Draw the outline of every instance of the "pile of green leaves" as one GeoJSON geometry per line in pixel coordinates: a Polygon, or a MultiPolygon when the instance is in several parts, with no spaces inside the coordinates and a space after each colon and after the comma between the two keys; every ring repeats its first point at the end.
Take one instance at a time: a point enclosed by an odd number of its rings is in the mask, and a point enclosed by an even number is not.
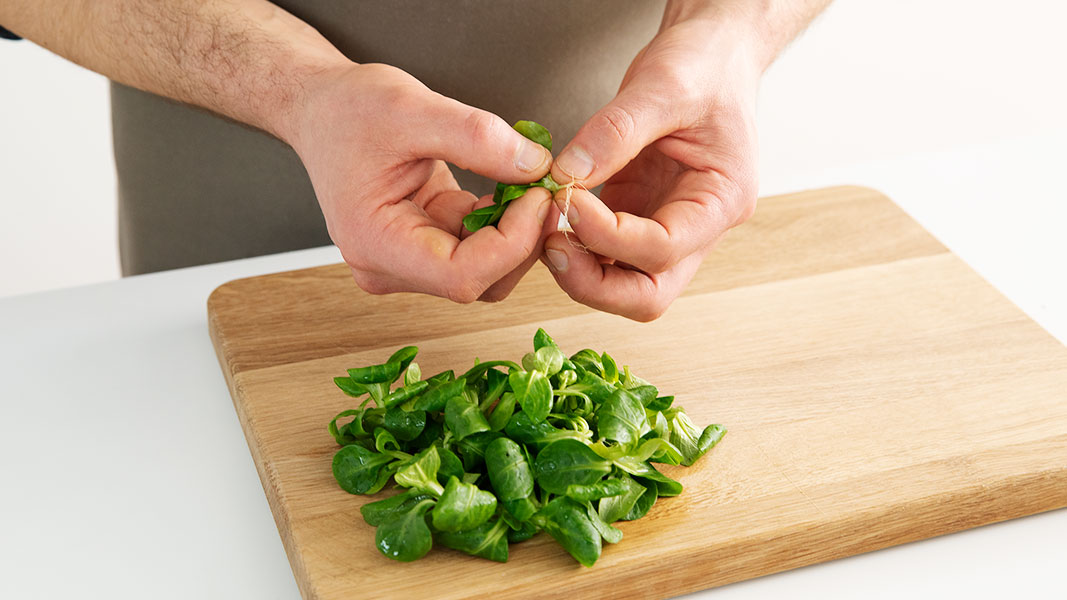
{"type": "Polygon", "coordinates": [[[660,497],[679,495],[684,486],[657,470],[652,463],[690,466],[722,438],[726,430],[718,424],[699,430],[673,400],[605,354],[586,349],[568,358],[542,329],[534,336],[534,351],[525,355],[520,364],[505,360],[479,362],[458,377],[450,370],[422,380],[414,345],[400,349],[383,364],[348,370],[348,376],[334,378],[338,387],[353,398],[366,397],[359,408],[343,411],[327,427],[341,448],[334,456],[331,469],[341,488],[353,494],[379,493],[391,479],[404,491],[385,499],[365,504],[361,510],[366,523],[376,527],[376,546],[385,556],[402,561],[418,560],[436,544],[497,561],[507,561],[509,543],[521,542],[545,530],[581,564],[591,567],[600,555],[602,542],[619,543],[623,533],[611,524],[643,517],[660,497]]]}
{"type": "MultiPolygon", "coordinates": [[[[473,232],[483,227],[494,225],[500,220],[508,204],[512,201],[521,197],[529,189],[533,187],[543,187],[554,193],[563,187],[556,183],[550,174],[546,174],[541,180],[526,184],[511,184],[497,183],[493,198],[493,204],[475,210],[465,216],[462,222],[467,230],[473,232]]],[[[533,121],[517,121],[513,127],[525,137],[543,146],[551,152],[552,148],[552,137],[545,127],[533,121]]]]}

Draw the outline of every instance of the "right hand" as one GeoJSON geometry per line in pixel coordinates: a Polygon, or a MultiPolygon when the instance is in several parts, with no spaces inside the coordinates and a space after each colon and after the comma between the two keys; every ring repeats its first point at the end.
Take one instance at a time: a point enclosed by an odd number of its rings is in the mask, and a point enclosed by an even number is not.
{"type": "Polygon", "coordinates": [[[548,173],[552,159],[550,152],[523,137],[499,117],[438,94],[401,70],[380,64],[350,65],[321,72],[309,84],[286,139],[297,151],[312,181],[330,235],[350,267],[356,283],[368,293],[421,292],[468,304],[478,299],[498,300],[506,295],[541,253],[542,228],[552,202],[548,192],[539,187],[512,203],[496,227],[486,227],[462,239],[462,218],[476,206],[479,198],[460,189],[445,162],[509,184],[536,181],[548,173]]]}

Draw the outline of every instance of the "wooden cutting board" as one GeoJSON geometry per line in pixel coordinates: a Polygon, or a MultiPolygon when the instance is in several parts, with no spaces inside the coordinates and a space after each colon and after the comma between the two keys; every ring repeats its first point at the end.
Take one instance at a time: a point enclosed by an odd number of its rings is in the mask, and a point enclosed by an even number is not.
{"type": "Polygon", "coordinates": [[[661,598],[1065,506],[1067,506],[1067,350],[882,195],[866,188],[835,188],[764,199],[752,220],[728,235],[665,317],[646,325],[591,311],[571,302],[538,266],[504,303],[462,306],[418,295],[369,296],[354,285],[345,266],[337,265],[234,281],[215,290],[208,303],[210,332],[298,583],[306,598],[514,598],[537,594],[595,597],[661,598]],[[544,327],[568,353],[587,347],[606,350],[684,405],[696,423],[722,422],[730,430],[723,442],[692,468],[664,468],[686,486],[681,497],[660,500],[645,519],[620,525],[625,539],[606,548],[594,569],[581,568],[547,535],[511,547],[511,561],[502,565],[439,548],[415,563],[399,564],[379,555],[358,509],[367,498],[345,494],[333,481],[329,463],[336,448],[325,427],[331,417],[354,404],[331,383],[348,368],[383,361],[396,347],[415,343],[424,372],[467,368],[475,358],[522,357],[538,327],[544,327]]]}

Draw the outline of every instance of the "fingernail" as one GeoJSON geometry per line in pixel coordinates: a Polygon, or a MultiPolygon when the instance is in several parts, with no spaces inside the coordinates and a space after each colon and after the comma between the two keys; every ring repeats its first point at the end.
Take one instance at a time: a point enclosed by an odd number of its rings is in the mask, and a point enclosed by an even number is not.
{"type": "Polygon", "coordinates": [[[576,206],[572,201],[569,207],[565,205],[565,206],[561,208],[561,212],[566,211],[565,214],[568,224],[572,226],[579,224],[579,214],[576,206]]]}
{"type": "Polygon", "coordinates": [[[583,148],[579,146],[573,146],[565,151],[556,161],[561,171],[575,180],[584,180],[590,175],[594,168],[595,164],[591,155],[583,148]]]}
{"type": "Polygon", "coordinates": [[[542,169],[551,158],[550,153],[543,147],[533,142],[525,141],[519,147],[515,159],[515,163],[518,168],[525,172],[533,172],[542,169]]]}
{"type": "Polygon", "coordinates": [[[550,249],[546,249],[545,253],[552,268],[556,272],[565,272],[568,266],[568,259],[566,254],[560,250],[550,249]]]}

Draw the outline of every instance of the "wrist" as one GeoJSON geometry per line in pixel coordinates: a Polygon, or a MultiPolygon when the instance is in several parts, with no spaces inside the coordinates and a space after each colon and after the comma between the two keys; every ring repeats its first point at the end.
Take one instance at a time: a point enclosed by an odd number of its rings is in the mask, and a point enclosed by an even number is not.
{"type": "Polygon", "coordinates": [[[771,64],[785,43],[779,41],[769,25],[768,12],[757,3],[745,0],[695,0],[689,1],[669,0],[664,15],[660,28],[661,33],[667,29],[682,26],[689,28],[702,35],[717,52],[730,48],[729,53],[737,57],[738,67],[754,71],[757,77],[771,64]]]}
{"type": "Polygon", "coordinates": [[[292,73],[292,77],[286,90],[279,92],[264,118],[266,122],[264,129],[292,147],[299,153],[306,146],[314,124],[322,122],[327,116],[323,112],[330,103],[323,98],[334,95],[344,74],[360,67],[342,56],[340,60],[328,60],[307,64],[292,73]]]}

